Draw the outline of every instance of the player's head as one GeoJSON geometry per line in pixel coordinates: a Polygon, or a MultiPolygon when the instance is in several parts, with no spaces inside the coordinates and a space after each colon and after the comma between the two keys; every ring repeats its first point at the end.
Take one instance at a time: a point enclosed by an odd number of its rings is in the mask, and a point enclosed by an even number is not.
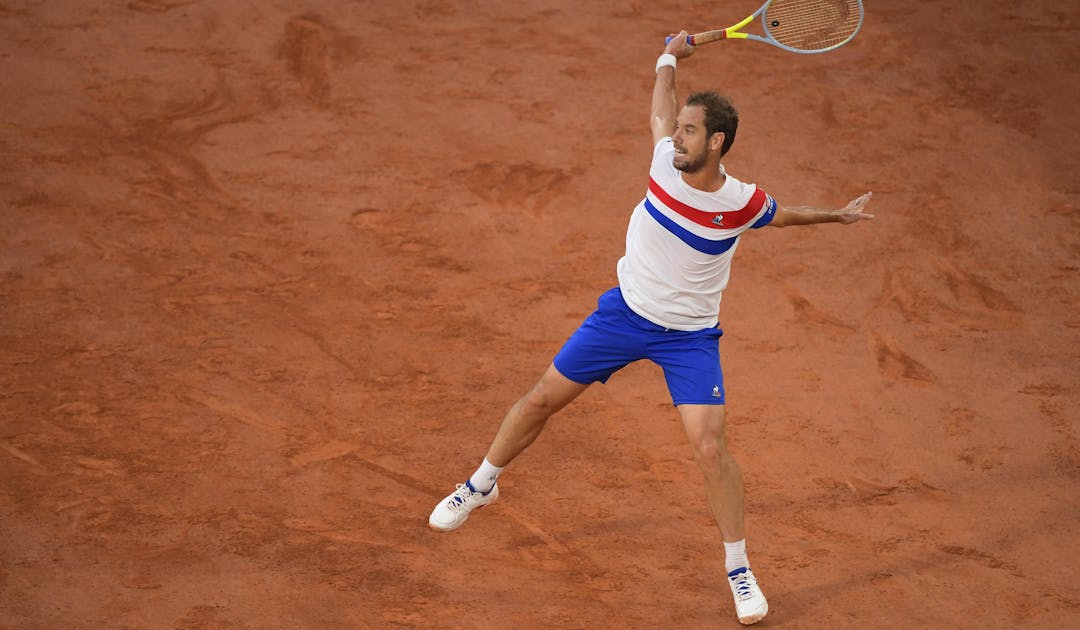
{"type": "Polygon", "coordinates": [[[673,138],[677,151],[673,165],[680,170],[690,173],[695,172],[704,166],[711,152],[721,157],[727,153],[734,141],[738,123],[738,113],[728,99],[710,91],[691,94],[677,117],[677,128],[673,138]]]}

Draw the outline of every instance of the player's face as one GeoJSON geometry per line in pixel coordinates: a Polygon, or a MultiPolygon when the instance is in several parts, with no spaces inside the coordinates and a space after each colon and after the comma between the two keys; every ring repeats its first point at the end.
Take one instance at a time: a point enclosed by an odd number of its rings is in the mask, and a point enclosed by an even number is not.
{"type": "Polygon", "coordinates": [[[694,173],[698,171],[705,165],[708,155],[708,132],[705,125],[704,108],[699,105],[685,106],[676,117],[676,129],[672,137],[675,150],[675,155],[673,159],[673,166],[677,169],[687,173],[694,173]]]}

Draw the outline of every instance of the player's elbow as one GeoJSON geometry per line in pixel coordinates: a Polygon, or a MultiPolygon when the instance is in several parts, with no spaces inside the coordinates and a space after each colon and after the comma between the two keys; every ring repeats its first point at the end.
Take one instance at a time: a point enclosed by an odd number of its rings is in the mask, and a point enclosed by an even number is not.
{"type": "Polygon", "coordinates": [[[782,228],[793,224],[791,220],[791,213],[784,206],[778,206],[773,218],[767,225],[770,227],[782,228]]]}

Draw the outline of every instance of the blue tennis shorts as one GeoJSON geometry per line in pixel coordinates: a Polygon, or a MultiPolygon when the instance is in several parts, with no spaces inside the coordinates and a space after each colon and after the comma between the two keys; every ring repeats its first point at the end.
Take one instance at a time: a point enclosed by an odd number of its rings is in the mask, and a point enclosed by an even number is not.
{"type": "Polygon", "coordinates": [[[604,384],[616,371],[637,360],[648,359],[661,366],[674,404],[725,404],[724,387],[719,352],[719,339],[723,333],[719,327],[690,331],[667,329],[640,316],[627,306],[618,286],[600,296],[597,308],[568,339],[554,359],[555,368],[568,379],[583,384],[599,381],[604,384]]]}

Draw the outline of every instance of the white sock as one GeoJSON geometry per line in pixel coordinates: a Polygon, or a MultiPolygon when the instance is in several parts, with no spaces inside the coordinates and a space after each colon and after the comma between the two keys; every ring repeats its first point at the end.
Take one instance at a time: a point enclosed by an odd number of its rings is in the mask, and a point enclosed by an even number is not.
{"type": "Polygon", "coordinates": [[[742,567],[750,568],[746,553],[745,539],[734,542],[724,542],[725,554],[725,566],[728,573],[742,567]]]}
{"type": "Polygon", "coordinates": [[[479,468],[474,472],[469,481],[474,490],[484,493],[489,492],[495,484],[498,476],[502,470],[502,467],[497,467],[493,465],[485,458],[479,468]]]}

